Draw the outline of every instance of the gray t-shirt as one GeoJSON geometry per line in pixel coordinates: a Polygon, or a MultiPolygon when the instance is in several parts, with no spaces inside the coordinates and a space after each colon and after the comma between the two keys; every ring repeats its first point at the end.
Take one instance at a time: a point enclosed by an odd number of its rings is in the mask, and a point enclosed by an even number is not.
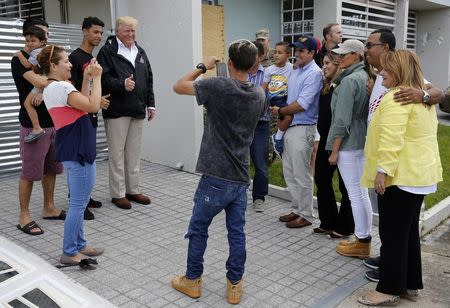
{"type": "Polygon", "coordinates": [[[266,109],[265,96],[262,88],[250,83],[244,83],[234,79],[221,77],[207,78],[195,82],[195,93],[198,104],[206,107],[207,115],[197,166],[196,172],[239,183],[249,183],[249,148],[253,139],[255,129],[259,119],[266,109]]]}

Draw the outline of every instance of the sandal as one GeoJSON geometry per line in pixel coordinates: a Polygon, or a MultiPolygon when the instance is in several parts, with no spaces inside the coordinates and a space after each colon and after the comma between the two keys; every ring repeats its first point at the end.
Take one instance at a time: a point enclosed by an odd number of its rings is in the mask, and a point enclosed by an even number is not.
{"type": "Polygon", "coordinates": [[[328,236],[329,238],[334,239],[340,239],[345,237],[345,236],[341,234],[334,231],[332,231],[328,236]]]}
{"type": "Polygon", "coordinates": [[[56,216],[53,216],[43,217],[43,219],[48,220],[65,220],[66,216],[66,214],[67,214],[65,210],[61,210],[60,214],[56,216]]]}
{"type": "Polygon", "coordinates": [[[401,294],[400,297],[408,300],[413,302],[417,302],[417,301],[419,297],[419,291],[416,289],[414,290],[410,289],[409,288],[405,294],[401,294]]]}
{"type": "Polygon", "coordinates": [[[360,303],[369,306],[396,306],[400,301],[400,296],[381,293],[376,291],[372,291],[366,295],[359,298],[356,300],[360,303]],[[371,300],[368,298],[370,294],[376,292],[380,294],[381,294],[380,299],[378,300],[371,300]]]}
{"type": "Polygon", "coordinates": [[[18,223],[16,227],[20,230],[27,234],[32,235],[40,235],[44,233],[44,231],[35,221],[31,221],[22,227],[18,223]],[[38,230],[40,231],[31,231],[36,228],[40,229],[38,230]]]}
{"type": "Polygon", "coordinates": [[[69,259],[60,261],[65,261],[60,264],[55,266],[60,269],[70,267],[79,266],[81,270],[82,269],[89,270],[94,270],[97,268],[91,265],[94,264],[98,264],[98,263],[96,259],[86,258],[84,259],[83,259],[79,262],[73,261],[69,259]]]}

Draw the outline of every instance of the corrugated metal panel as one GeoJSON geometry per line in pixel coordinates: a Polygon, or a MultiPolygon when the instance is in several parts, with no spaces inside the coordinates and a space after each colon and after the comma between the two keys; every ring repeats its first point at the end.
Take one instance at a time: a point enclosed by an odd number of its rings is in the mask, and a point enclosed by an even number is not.
{"type": "MultiPolygon", "coordinates": [[[[7,18],[0,18],[0,175],[20,170],[21,164],[19,153],[19,127],[18,114],[20,106],[18,95],[12,76],[10,68],[10,61],[13,53],[22,48],[24,44],[24,39],[22,35],[22,20],[7,18]]],[[[69,52],[80,46],[82,39],[81,25],[51,24],[49,29],[50,35],[49,43],[58,45],[63,47],[69,52]]],[[[107,159],[107,145],[103,119],[100,111],[99,116],[99,126],[97,132],[97,159],[107,159]]],[[[104,39],[108,36],[105,32],[104,39]]]]}

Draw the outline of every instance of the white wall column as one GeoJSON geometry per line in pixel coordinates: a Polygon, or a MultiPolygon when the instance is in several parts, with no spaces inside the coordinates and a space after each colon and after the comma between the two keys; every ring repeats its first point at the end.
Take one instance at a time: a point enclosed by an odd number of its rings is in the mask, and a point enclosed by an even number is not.
{"type": "Polygon", "coordinates": [[[324,26],[330,23],[341,23],[341,6],[342,4],[340,0],[333,1],[325,0],[315,0],[314,3],[314,32],[313,30],[314,37],[318,38],[323,39],[323,33],[322,33],[324,26]]]}
{"type": "Polygon", "coordinates": [[[406,48],[407,38],[408,19],[409,7],[409,0],[397,0],[396,4],[395,23],[395,30],[396,44],[396,48],[406,48]]]}
{"type": "Polygon", "coordinates": [[[450,8],[445,9],[424,11],[417,14],[418,18],[417,44],[416,51],[420,58],[425,77],[434,85],[442,89],[446,89],[450,84],[450,8]]]}
{"type": "Polygon", "coordinates": [[[116,17],[127,15],[135,17],[139,22],[136,41],[146,50],[151,64],[154,78],[154,88],[157,112],[155,119],[144,124],[142,158],[154,162],[174,166],[179,162],[183,162],[185,171],[194,172],[195,166],[203,131],[203,109],[197,105],[194,97],[177,95],[173,92],[172,87],[175,81],[190,70],[202,59],[201,0],[184,1],[168,0],[136,0],[132,1],[116,0],[116,17]]]}

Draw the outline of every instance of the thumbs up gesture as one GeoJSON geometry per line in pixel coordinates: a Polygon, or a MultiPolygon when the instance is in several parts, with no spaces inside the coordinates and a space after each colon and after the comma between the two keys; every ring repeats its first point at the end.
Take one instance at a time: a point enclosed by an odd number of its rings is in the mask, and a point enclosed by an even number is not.
{"type": "Polygon", "coordinates": [[[125,87],[126,91],[130,92],[134,90],[135,86],[135,83],[133,74],[132,74],[127,78],[125,80],[125,87]]]}

